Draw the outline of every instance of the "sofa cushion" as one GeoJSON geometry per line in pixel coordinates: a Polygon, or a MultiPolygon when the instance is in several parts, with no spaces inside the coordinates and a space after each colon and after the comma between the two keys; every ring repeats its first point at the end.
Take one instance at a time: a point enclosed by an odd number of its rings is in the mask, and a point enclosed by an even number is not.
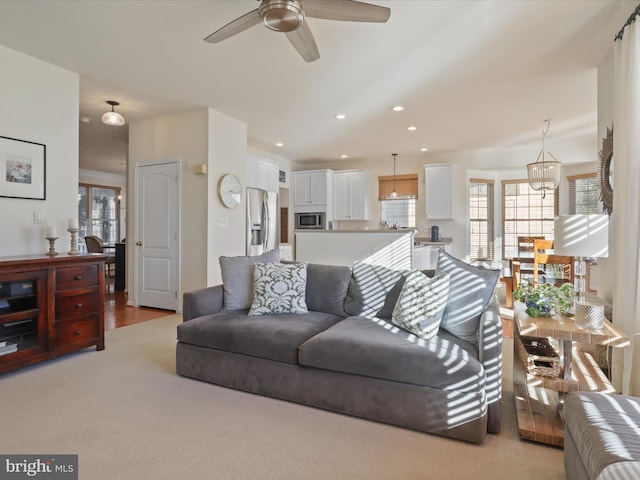
{"type": "Polygon", "coordinates": [[[307,279],[306,300],[308,309],[310,310],[329,313],[345,317],[344,303],[348,291],[351,278],[351,268],[347,266],[337,266],[316,264],[310,263],[307,267],[307,279]]]}
{"type": "Polygon", "coordinates": [[[249,309],[253,299],[253,264],[257,262],[268,263],[274,263],[279,261],[279,249],[275,249],[256,256],[241,256],[231,257],[221,256],[219,260],[224,293],[224,310],[249,309]]]}
{"type": "Polygon", "coordinates": [[[441,328],[469,342],[477,344],[480,318],[492,298],[500,274],[500,270],[490,270],[470,265],[448,254],[442,248],[439,252],[436,273],[450,273],[449,297],[442,317],[441,328]]]}
{"type": "Polygon", "coordinates": [[[449,274],[443,273],[430,278],[419,270],[415,270],[407,276],[392,314],[391,322],[396,325],[424,339],[429,339],[437,335],[443,312],[446,305],[449,288],[449,274]]]}
{"type": "Polygon", "coordinates": [[[307,263],[290,264],[272,263],[254,263],[254,274],[253,301],[248,315],[264,315],[282,313],[307,313],[307,305],[305,299],[305,295],[307,279],[307,263]]]}
{"type": "Polygon", "coordinates": [[[341,320],[342,317],[320,312],[311,312],[304,314],[278,314],[263,316],[248,316],[246,310],[225,311],[201,317],[182,323],[177,327],[178,341],[189,344],[294,364],[298,363],[298,348],[305,341],[341,320]]]}
{"type": "Polygon", "coordinates": [[[363,262],[355,262],[353,266],[352,280],[349,287],[349,291],[346,299],[344,309],[349,315],[374,317],[383,306],[386,298],[388,294],[407,271],[393,269],[383,266],[370,264],[363,262]]]}
{"type": "Polygon", "coordinates": [[[300,348],[300,364],[305,366],[424,386],[461,391],[479,391],[484,389],[485,381],[484,369],[478,360],[477,349],[472,345],[461,340],[453,341],[449,338],[439,336],[429,340],[422,339],[380,319],[373,319],[362,317],[349,317],[307,340],[300,348]]]}

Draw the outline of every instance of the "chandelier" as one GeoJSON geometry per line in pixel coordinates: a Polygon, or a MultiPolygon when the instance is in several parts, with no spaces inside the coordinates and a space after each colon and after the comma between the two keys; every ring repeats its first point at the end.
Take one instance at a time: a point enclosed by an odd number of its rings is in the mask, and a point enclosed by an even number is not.
{"type": "Polygon", "coordinates": [[[527,164],[528,181],[531,188],[537,191],[543,191],[543,199],[547,190],[553,190],[557,188],[560,182],[561,176],[561,163],[550,153],[545,151],[545,137],[549,130],[551,120],[545,120],[545,128],[542,133],[542,148],[535,162],[527,164]],[[546,154],[552,159],[547,160],[546,154]]]}

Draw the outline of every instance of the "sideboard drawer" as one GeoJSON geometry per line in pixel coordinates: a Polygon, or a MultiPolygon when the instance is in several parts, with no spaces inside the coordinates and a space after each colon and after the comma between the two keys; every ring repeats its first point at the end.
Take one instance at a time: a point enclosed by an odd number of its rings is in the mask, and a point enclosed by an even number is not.
{"type": "Polygon", "coordinates": [[[98,321],[97,316],[92,315],[81,320],[69,320],[58,322],[56,324],[56,348],[58,348],[78,342],[90,341],[98,337],[98,321]]]}
{"type": "Polygon", "coordinates": [[[61,320],[66,318],[83,316],[84,315],[98,312],[99,306],[99,292],[91,292],[83,294],[67,296],[56,296],[56,320],[61,320]]]}
{"type": "Polygon", "coordinates": [[[97,285],[98,283],[98,265],[88,265],[86,266],[82,266],[67,268],[60,268],[56,270],[56,290],[59,291],[83,287],[97,285]]]}

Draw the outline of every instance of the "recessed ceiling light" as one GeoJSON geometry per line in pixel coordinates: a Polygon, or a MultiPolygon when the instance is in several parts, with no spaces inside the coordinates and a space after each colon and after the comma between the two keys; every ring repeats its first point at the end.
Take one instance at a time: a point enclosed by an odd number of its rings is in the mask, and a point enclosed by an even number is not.
{"type": "Polygon", "coordinates": [[[277,145],[275,146],[279,147],[283,147],[285,145],[281,142],[279,142],[275,144],[277,145]]]}
{"type": "Polygon", "coordinates": [[[393,111],[398,112],[404,110],[404,107],[400,105],[397,105],[392,108],[393,111]]]}
{"type": "Polygon", "coordinates": [[[340,113],[335,115],[335,118],[341,120],[346,118],[347,117],[346,114],[340,113]]]}
{"type": "Polygon", "coordinates": [[[344,159],[348,158],[348,155],[346,154],[342,154],[340,157],[344,159]]]}
{"type": "Polygon", "coordinates": [[[427,147],[423,147],[419,149],[421,150],[420,151],[424,152],[428,151],[428,148],[427,147]]]}
{"type": "Polygon", "coordinates": [[[416,131],[417,129],[418,128],[414,126],[410,126],[406,129],[409,131],[416,131]]]}

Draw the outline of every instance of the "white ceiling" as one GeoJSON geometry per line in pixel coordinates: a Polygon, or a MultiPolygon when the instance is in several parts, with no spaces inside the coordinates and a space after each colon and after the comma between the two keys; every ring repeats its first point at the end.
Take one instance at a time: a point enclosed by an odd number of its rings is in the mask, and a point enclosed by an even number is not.
{"type": "Polygon", "coordinates": [[[369,2],[391,7],[391,18],[385,25],[308,19],[322,57],[314,63],[304,63],[282,33],[271,32],[261,25],[212,46],[202,38],[259,5],[255,0],[193,1],[0,0],[0,44],[80,74],[80,116],[90,117],[91,123],[80,123],[80,168],[124,174],[127,128],[101,125],[100,116],[107,110],[106,99],[122,103],[117,109],[129,122],[207,106],[248,123],[249,145],[296,161],[339,160],[341,154],[370,160],[389,159],[390,153],[417,157],[420,147],[428,147],[430,152],[507,147],[539,142],[544,119],[554,119],[548,139],[558,141],[588,136],[595,139],[597,125],[596,68],[613,44],[613,38],[637,5],[637,0],[473,1],[382,0],[369,2]],[[400,114],[390,110],[397,103],[406,107],[400,114]],[[345,112],[349,118],[339,121],[333,116],[345,112]],[[418,128],[414,133],[405,130],[410,124],[418,128]]]}

